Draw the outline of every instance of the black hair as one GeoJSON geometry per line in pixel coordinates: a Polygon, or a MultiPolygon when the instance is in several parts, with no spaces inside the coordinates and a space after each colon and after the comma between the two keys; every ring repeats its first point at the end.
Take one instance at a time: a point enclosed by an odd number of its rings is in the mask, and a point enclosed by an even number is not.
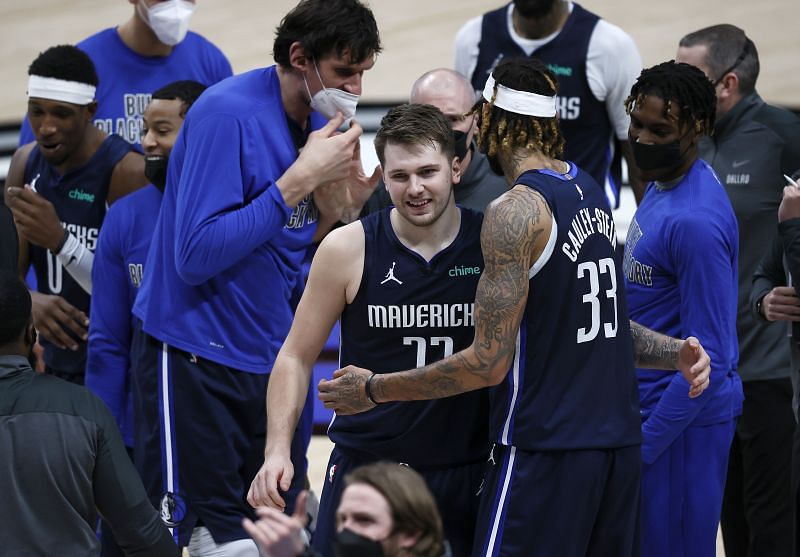
{"type": "Polygon", "coordinates": [[[96,87],[99,82],[95,67],[90,57],[77,47],[70,45],[59,45],[50,48],[41,53],[29,66],[28,75],[34,75],[42,77],[52,78],[88,84],[96,87]]]}
{"type": "Polygon", "coordinates": [[[663,115],[668,115],[674,103],[680,108],[679,127],[683,129],[692,126],[697,134],[711,133],[714,127],[716,108],[716,95],[713,84],[704,73],[695,66],[671,60],[643,70],[631,90],[631,94],[625,101],[626,111],[630,114],[636,103],[640,103],[644,97],[652,95],[661,98],[664,102],[663,115]]]}
{"type": "Polygon", "coordinates": [[[31,313],[32,303],[28,290],[16,274],[5,271],[0,271],[0,317],[0,345],[5,345],[17,342],[21,335],[32,319],[31,313]]]}
{"type": "Polygon", "coordinates": [[[707,50],[705,62],[712,74],[713,81],[719,80],[726,74],[732,72],[737,75],[739,82],[739,91],[744,95],[751,93],[755,88],[760,69],[758,54],[755,44],[748,38],[742,29],[730,24],[720,24],[704,28],[686,35],[679,41],[679,46],[688,48],[700,45],[705,46],[707,50]]]}
{"type": "MultiPolygon", "coordinates": [[[[494,105],[497,92],[496,87],[492,99],[479,101],[474,110],[479,115],[479,129],[478,146],[489,156],[496,156],[500,145],[509,150],[521,148],[536,150],[551,158],[559,158],[563,152],[564,142],[556,117],[547,118],[530,116],[507,111],[494,105]]],[[[554,97],[558,91],[558,82],[555,76],[542,61],[536,58],[519,58],[504,58],[492,72],[496,84],[516,90],[554,97]]]]}
{"type": "Polygon", "coordinates": [[[307,57],[317,60],[331,54],[341,57],[346,53],[350,63],[359,63],[382,51],[377,25],[372,12],[369,8],[357,0],[303,0],[285,16],[277,28],[273,48],[273,55],[276,62],[283,67],[290,67],[289,53],[290,47],[296,40],[302,44],[307,57]]]}
{"type": "Polygon", "coordinates": [[[180,100],[182,103],[180,112],[180,116],[184,118],[186,113],[195,101],[203,92],[207,87],[199,82],[192,80],[180,80],[168,84],[155,91],[152,95],[152,99],[169,100],[180,100]]]}

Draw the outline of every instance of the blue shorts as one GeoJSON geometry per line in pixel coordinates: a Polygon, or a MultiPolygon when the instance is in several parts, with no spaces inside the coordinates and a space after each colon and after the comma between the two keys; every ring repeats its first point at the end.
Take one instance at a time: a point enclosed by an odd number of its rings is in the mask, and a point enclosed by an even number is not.
{"type": "MultiPolygon", "coordinates": [[[[179,546],[187,546],[194,526],[201,525],[207,527],[217,544],[249,537],[240,525],[243,517],[256,518],[246,499],[250,484],[263,462],[266,432],[266,392],[269,376],[239,371],[198,357],[167,345],[144,333],[139,322],[135,328],[132,349],[132,378],[135,416],[134,459],[148,494],[179,546]]],[[[291,488],[285,496],[288,514],[292,512],[296,495],[304,488],[307,466],[305,457],[309,435],[303,435],[298,427],[292,445],[292,460],[296,471],[291,488]]]]}
{"type": "MultiPolygon", "coordinates": [[[[483,460],[475,463],[448,468],[432,470],[415,469],[424,478],[436,501],[442,520],[445,537],[450,545],[453,556],[470,556],[479,506],[479,493],[486,464],[483,460]]],[[[336,513],[344,487],[344,480],[348,473],[359,466],[381,460],[374,456],[342,450],[335,446],[330,457],[320,503],[316,526],[312,539],[312,546],[318,552],[327,557],[334,555],[333,546],[336,530],[336,513]]]]}
{"type": "Polygon", "coordinates": [[[478,556],[574,557],[595,556],[633,557],[639,555],[638,525],[641,457],[639,445],[619,449],[531,452],[504,445],[495,445],[491,454],[482,496],[473,555],[478,556]]]}

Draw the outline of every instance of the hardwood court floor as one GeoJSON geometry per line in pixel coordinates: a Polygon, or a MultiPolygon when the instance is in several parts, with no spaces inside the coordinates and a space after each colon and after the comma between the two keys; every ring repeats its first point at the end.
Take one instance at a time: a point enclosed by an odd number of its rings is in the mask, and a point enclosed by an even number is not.
{"type": "MultiPolygon", "coordinates": [[[[800,7],[796,0],[762,0],[758,2],[739,0],[673,0],[669,2],[642,2],[638,0],[582,0],[582,4],[629,32],[638,45],[646,66],[674,57],[677,42],[683,34],[710,24],[728,22],[744,27],[760,51],[762,70],[758,88],[767,101],[799,107],[800,74],[797,70],[796,55],[800,48],[800,35],[796,30],[800,7]]],[[[452,40],[459,27],[468,19],[502,4],[502,0],[403,0],[371,0],[385,48],[375,67],[365,78],[364,99],[372,101],[400,101],[406,98],[413,80],[427,69],[452,64],[452,40]]],[[[27,67],[39,52],[52,45],[77,42],[94,32],[124,22],[133,8],[126,0],[0,0],[0,50],[3,54],[0,95],[0,123],[19,120],[24,112],[27,67]]],[[[228,55],[236,72],[270,64],[273,29],[297,0],[199,0],[191,27],[214,42],[228,55]]]]}

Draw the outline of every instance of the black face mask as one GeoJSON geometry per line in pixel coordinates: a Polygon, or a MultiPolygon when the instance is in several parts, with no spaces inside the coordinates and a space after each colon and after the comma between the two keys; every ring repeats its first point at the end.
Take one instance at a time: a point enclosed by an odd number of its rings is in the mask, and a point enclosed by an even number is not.
{"type": "Polygon", "coordinates": [[[644,144],[634,140],[629,134],[629,143],[631,146],[634,158],[638,167],[642,170],[648,171],[661,169],[670,170],[680,166],[689,147],[682,152],[680,146],[680,141],[682,137],[671,142],[663,144],[644,144]]]}
{"type": "Polygon", "coordinates": [[[334,544],[335,557],[384,557],[384,554],[381,542],[375,541],[360,535],[348,529],[344,529],[336,534],[336,538],[334,544]]]}
{"type": "Polygon", "coordinates": [[[165,188],[167,176],[167,169],[168,157],[162,156],[146,156],[144,173],[147,179],[154,185],[163,192],[165,188]]]}
{"type": "Polygon", "coordinates": [[[454,155],[458,158],[461,162],[467,154],[469,150],[469,146],[467,142],[468,133],[458,130],[453,130],[455,141],[454,155]]]}
{"type": "Polygon", "coordinates": [[[540,18],[550,13],[558,0],[514,0],[515,9],[519,12],[520,15],[526,18],[540,18]]]}

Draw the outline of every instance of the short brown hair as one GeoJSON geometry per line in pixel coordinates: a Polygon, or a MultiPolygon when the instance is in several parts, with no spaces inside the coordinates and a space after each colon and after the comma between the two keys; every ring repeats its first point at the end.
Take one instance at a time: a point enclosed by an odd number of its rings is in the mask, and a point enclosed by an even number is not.
{"type": "Polygon", "coordinates": [[[699,45],[705,46],[707,50],[705,62],[712,74],[709,78],[716,82],[729,72],[735,73],[739,81],[739,91],[744,95],[751,93],[755,88],[760,69],[758,53],[755,45],[746,35],[743,29],[730,24],[718,24],[695,31],[684,36],[679,42],[679,46],[689,48],[699,45]]]}
{"type": "Polygon", "coordinates": [[[454,152],[454,136],[451,124],[441,111],[432,105],[418,104],[411,103],[392,108],[382,119],[374,143],[377,155],[381,164],[385,163],[384,152],[388,142],[405,146],[436,145],[449,160],[453,160],[454,152]]]}
{"type": "Polygon", "coordinates": [[[357,468],[345,478],[346,487],[356,484],[365,484],[375,489],[386,499],[392,512],[393,526],[393,533],[401,533],[417,537],[417,542],[407,551],[412,555],[422,557],[440,557],[444,551],[443,531],[441,519],[434,499],[423,478],[415,471],[407,466],[389,462],[379,462],[357,468]]]}

